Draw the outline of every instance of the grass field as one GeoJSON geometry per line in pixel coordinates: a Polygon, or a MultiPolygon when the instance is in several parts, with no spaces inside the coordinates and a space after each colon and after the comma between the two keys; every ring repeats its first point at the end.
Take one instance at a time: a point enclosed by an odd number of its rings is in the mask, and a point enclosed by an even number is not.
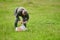
{"type": "Polygon", "coordinates": [[[60,40],[60,0],[29,0],[31,1],[23,0],[25,1],[21,0],[0,0],[0,40],[60,40]],[[21,6],[26,8],[27,9],[30,16],[29,22],[27,24],[28,31],[22,32],[16,32],[14,28],[14,19],[15,21],[14,11],[16,7],[21,7],[21,6]]]}

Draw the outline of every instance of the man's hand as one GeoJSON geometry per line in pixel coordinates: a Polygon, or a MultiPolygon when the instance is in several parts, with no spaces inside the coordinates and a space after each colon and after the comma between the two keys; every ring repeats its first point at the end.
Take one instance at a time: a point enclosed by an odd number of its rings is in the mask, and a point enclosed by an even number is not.
{"type": "Polygon", "coordinates": [[[26,21],[24,22],[22,23],[24,24],[28,22],[26,21]]]}
{"type": "Polygon", "coordinates": [[[18,21],[18,24],[22,24],[22,21],[18,21]]]}
{"type": "Polygon", "coordinates": [[[27,21],[23,22],[24,21],[19,21],[18,24],[23,24],[27,23],[27,21]]]}

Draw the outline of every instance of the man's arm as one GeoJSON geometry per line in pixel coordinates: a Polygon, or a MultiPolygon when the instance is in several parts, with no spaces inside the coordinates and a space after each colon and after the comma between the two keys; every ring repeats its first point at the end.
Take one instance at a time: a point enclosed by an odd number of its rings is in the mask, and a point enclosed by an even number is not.
{"type": "Polygon", "coordinates": [[[23,19],[24,22],[22,23],[27,23],[29,19],[29,15],[27,14],[25,18],[26,19],[23,19]]]}
{"type": "Polygon", "coordinates": [[[29,19],[29,14],[27,14],[27,22],[29,19]]]}

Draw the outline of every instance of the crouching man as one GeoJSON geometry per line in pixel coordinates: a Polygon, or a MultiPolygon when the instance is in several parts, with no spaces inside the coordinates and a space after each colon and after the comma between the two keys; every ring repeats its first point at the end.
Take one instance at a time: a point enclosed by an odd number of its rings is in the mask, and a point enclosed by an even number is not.
{"type": "Polygon", "coordinates": [[[29,15],[25,8],[21,7],[17,8],[16,7],[15,14],[14,12],[16,19],[15,20],[14,27],[15,25],[15,30],[18,31],[26,30],[27,28],[26,27],[26,23],[27,23],[29,19],[29,15]],[[22,23],[22,26],[18,27],[17,26],[18,22],[21,21],[19,17],[23,17],[21,18],[23,19],[21,23],[22,23]]]}

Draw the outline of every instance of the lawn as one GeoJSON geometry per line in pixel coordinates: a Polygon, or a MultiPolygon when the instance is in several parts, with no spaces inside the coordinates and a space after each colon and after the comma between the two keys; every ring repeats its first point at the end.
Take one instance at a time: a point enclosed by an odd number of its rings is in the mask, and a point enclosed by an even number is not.
{"type": "Polygon", "coordinates": [[[31,1],[25,0],[0,0],[0,40],[60,40],[60,0],[29,0],[31,1]],[[15,19],[14,12],[15,8],[17,8],[18,7],[25,7],[27,10],[29,14],[30,18],[27,24],[28,31],[20,32],[16,32],[14,27],[14,23],[15,19]]]}

